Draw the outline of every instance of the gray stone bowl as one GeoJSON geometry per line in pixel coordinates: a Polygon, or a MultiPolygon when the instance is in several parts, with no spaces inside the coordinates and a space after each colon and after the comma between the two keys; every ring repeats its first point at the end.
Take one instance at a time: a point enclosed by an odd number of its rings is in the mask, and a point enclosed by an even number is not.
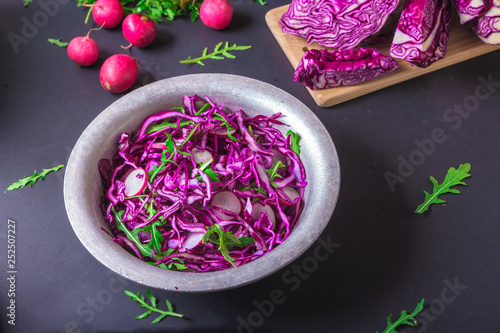
{"type": "MultiPolygon", "coordinates": [[[[66,167],[64,185],[64,197],[66,210],[71,224],[77,236],[86,249],[101,263],[116,273],[137,283],[165,290],[185,292],[201,292],[218,291],[243,286],[268,276],[294,261],[315,242],[330,220],[338,197],[340,182],[340,172],[337,152],[329,134],[321,122],[305,105],[289,94],[267,83],[240,76],[224,74],[194,74],[170,78],[153,83],[133,91],[116,101],[97,116],[84,131],[75,145],[66,167]],[[107,229],[99,205],[100,198],[103,191],[97,162],[102,158],[111,158],[116,152],[117,142],[122,132],[135,132],[147,116],[181,104],[183,95],[205,95],[228,110],[242,109],[248,115],[283,113],[282,121],[290,125],[293,130],[301,136],[301,158],[305,166],[308,184],[305,191],[304,207],[298,222],[288,239],[266,255],[242,266],[217,272],[196,273],[171,271],[152,266],[131,255],[112,240],[111,236],[101,229],[107,229]]],[[[279,128],[284,134],[290,128],[279,128]]]]}

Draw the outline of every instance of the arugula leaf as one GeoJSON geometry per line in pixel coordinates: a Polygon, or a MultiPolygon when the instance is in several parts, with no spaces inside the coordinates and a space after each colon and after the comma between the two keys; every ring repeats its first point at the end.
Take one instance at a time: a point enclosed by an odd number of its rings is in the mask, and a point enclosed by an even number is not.
{"type": "Polygon", "coordinates": [[[35,169],[33,176],[27,176],[12,184],[7,188],[7,191],[10,191],[19,189],[24,187],[29,184],[31,188],[35,184],[38,179],[40,179],[43,181],[47,174],[51,172],[55,172],[62,168],[64,166],[62,165],[58,165],[58,166],[48,169],[43,169],[43,170],[39,175],[35,169]]]}
{"type": "MultiPolygon", "coordinates": [[[[174,128],[177,126],[177,122],[169,122],[168,119],[166,120],[160,124],[153,126],[152,127],[148,129],[148,134],[166,129],[170,128],[174,128]]],[[[179,129],[185,126],[193,123],[193,121],[189,120],[188,121],[184,121],[180,122],[179,127],[179,129]]]]}
{"type": "Polygon", "coordinates": [[[423,304],[425,299],[422,299],[420,303],[418,303],[416,307],[411,314],[407,314],[406,310],[402,311],[400,316],[393,324],[392,319],[392,314],[389,315],[387,319],[387,328],[381,333],[397,333],[396,328],[401,325],[415,326],[417,322],[415,316],[419,314],[423,309],[423,304]]]}
{"type": "Polygon", "coordinates": [[[232,54],[228,51],[245,50],[251,48],[251,46],[238,46],[235,44],[231,47],[227,41],[224,46],[221,50],[222,42],[221,42],[216,45],[213,52],[208,55],[208,46],[203,51],[202,56],[195,58],[188,57],[187,59],[179,61],[179,63],[195,63],[202,66],[206,65],[201,60],[211,59],[220,60],[224,59],[224,57],[232,59],[237,58],[232,54]]]}
{"type": "Polygon", "coordinates": [[[450,188],[453,186],[460,185],[467,186],[467,184],[461,181],[465,178],[470,177],[469,170],[470,172],[471,167],[469,163],[459,165],[458,169],[451,167],[448,171],[442,184],[438,184],[437,180],[431,176],[430,179],[433,184],[433,190],[432,195],[425,191],[424,190],[425,196],[424,202],[419,205],[415,211],[417,213],[422,213],[427,210],[431,204],[443,203],[447,202],[437,197],[440,195],[446,193],[451,193],[458,194],[461,192],[459,190],[450,188]]]}
{"type": "Polygon", "coordinates": [[[278,169],[285,166],[282,162],[278,160],[275,164],[271,169],[266,169],[265,172],[268,173],[269,177],[270,183],[273,187],[277,188],[277,186],[274,182],[273,180],[275,177],[282,178],[278,173],[278,169]]]}
{"type": "Polygon", "coordinates": [[[298,155],[300,155],[300,144],[301,137],[297,134],[291,130],[289,130],[286,134],[291,136],[291,149],[298,155]]]}
{"type": "Polygon", "coordinates": [[[235,265],[235,261],[229,254],[229,249],[233,246],[243,247],[254,242],[254,238],[248,238],[244,237],[240,238],[230,232],[225,232],[219,224],[215,223],[212,227],[206,227],[207,230],[203,236],[202,241],[203,243],[208,242],[219,246],[219,250],[225,259],[235,267],[238,267],[235,265]],[[218,237],[214,236],[217,235],[218,237]]]}
{"type": "Polygon", "coordinates": [[[152,243],[144,244],[140,241],[137,233],[143,229],[134,229],[131,231],[126,227],[122,221],[122,217],[125,211],[123,210],[116,213],[113,206],[111,209],[113,214],[115,218],[115,227],[119,230],[125,233],[126,237],[133,242],[139,251],[143,256],[151,258],[155,258],[156,262],[159,258],[153,255],[152,243]]]}
{"type": "Polygon", "coordinates": [[[151,184],[153,183],[153,180],[159,172],[167,168],[167,163],[172,163],[176,164],[175,162],[170,159],[175,155],[175,146],[173,141],[170,136],[170,135],[167,134],[168,138],[165,143],[167,149],[163,150],[162,153],[161,158],[162,164],[161,162],[160,166],[155,165],[153,166],[153,170],[148,172],[148,178],[151,184]],[[167,158],[166,156],[167,152],[171,153],[169,157],[167,158]]]}
{"type": "Polygon", "coordinates": [[[151,228],[151,242],[155,251],[156,254],[162,254],[161,247],[162,242],[163,244],[164,238],[163,236],[157,228],[159,226],[163,224],[158,220],[152,223],[151,228]]]}
{"type": "Polygon", "coordinates": [[[30,3],[31,5],[33,0],[23,0],[23,4],[25,7],[29,7],[28,6],[30,3]]]}
{"type": "Polygon", "coordinates": [[[67,47],[69,43],[67,42],[61,42],[62,38],[56,39],[51,38],[47,39],[47,41],[52,44],[56,45],[60,47],[67,47]]]}
{"type": "MultiPolygon", "coordinates": [[[[213,161],[213,158],[210,159],[210,160],[205,163],[200,163],[200,165],[198,169],[207,175],[211,181],[216,182],[220,182],[220,180],[218,177],[218,173],[212,170],[209,166],[213,161]]],[[[203,180],[201,176],[202,175],[197,175],[196,178],[203,180]]]]}
{"type": "Polygon", "coordinates": [[[163,319],[167,316],[171,316],[181,318],[184,316],[173,311],[173,307],[171,303],[166,299],[166,304],[168,311],[165,311],[158,308],[158,301],[156,297],[151,293],[147,289],[146,292],[151,305],[148,304],[144,298],[144,296],[141,296],[139,291],[136,295],[128,290],[124,290],[125,294],[129,296],[130,299],[139,303],[141,307],[148,309],[144,313],[135,317],[138,320],[147,318],[151,314],[156,311],[160,315],[150,323],[153,324],[157,323],[163,319]]]}

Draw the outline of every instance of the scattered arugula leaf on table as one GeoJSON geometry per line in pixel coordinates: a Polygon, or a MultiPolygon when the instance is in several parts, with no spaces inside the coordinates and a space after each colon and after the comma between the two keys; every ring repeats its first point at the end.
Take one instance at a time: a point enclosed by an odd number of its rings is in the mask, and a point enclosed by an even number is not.
{"type": "Polygon", "coordinates": [[[415,309],[408,315],[406,310],[402,310],[400,317],[396,321],[392,322],[392,313],[388,316],[387,321],[387,328],[381,333],[398,333],[397,328],[401,325],[405,325],[414,326],[418,323],[415,318],[423,309],[423,304],[425,299],[422,299],[420,303],[418,303],[415,309]]]}
{"type": "Polygon", "coordinates": [[[69,43],[67,42],[62,42],[62,38],[56,39],[50,38],[46,40],[52,44],[56,45],[63,48],[63,47],[67,47],[69,43]]]}
{"type": "Polygon", "coordinates": [[[29,7],[28,6],[30,3],[31,5],[33,0],[23,0],[23,4],[25,7],[29,7]]]}
{"type": "Polygon", "coordinates": [[[232,54],[228,51],[234,51],[245,50],[251,48],[251,46],[238,46],[234,43],[231,47],[227,41],[222,49],[221,48],[223,42],[219,42],[215,47],[212,53],[208,54],[208,46],[204,49],[201,56],[197,58],[191,58],[191,56],[184,60],[179,61],[179,63],[195,63],[202,66],[206,65],[201,60],[211,59],[220,60],[225,59],[224,57],[232,59],[237,58],[232,54]]]}
{"type": "Polygon", "coordinates": [[[19,189],[24,187],[29,184],[31,188],[35,183],[36,183],[38,179],[44,180],[44,179],[48,173],[57,171],[63,167],[63,165],[58,165],[58,166],[48,169],[43,169],[43,170],[39,175],[35,169],[33,176],[27,176],[17,182],[14,183],[7,188],[7,191],[10,191],[19,189]]]}
{"type": "Polygon", "coordinates": [[[425,191],[424,190],[425,196],[424,202],[419,205],[415,211],[417,213],[422,213],[426,211],[431,204],[444,203],[447,202],[437,197],[442,194],[449,193],[459,194],[460,191],[450,187],[458,185],[468,186],[462,180],[470,176],[469,172],[472,166],[468,163],[459,165],[458,169],[451,167],[448,171],[443,183],[439,184],[435,178],[431,176],[430,179],[433,184],[433,190],[432,195],[425,191]]]}
{"type": "Polygon", "coordinates": [[[139,291],[136,295],[128,290],[124,290],[125,294],[127,294],[131,300],[138,302],[141,305],[139,306],[147,309],[147,311],[140,315],[135,317],[136,320],[148,318],[147,317],[154,312],[161,314],[150,323],[153,324],[157,323],[163,319],[167,316],[171,316],[180,318],[184,315],[174,312],[172,304],[166,299],[166,303],[168,311],[165,311],[158,308],[158,301],[156,297],[150,292],[146,290],[151,305],[148,304],[144,298],[144,296],[141,296],[139,291]]]}

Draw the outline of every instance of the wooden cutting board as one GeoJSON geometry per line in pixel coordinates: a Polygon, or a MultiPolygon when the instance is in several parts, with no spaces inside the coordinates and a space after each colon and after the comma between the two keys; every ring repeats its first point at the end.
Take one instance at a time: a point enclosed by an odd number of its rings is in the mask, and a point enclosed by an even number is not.
{"type": "MultiPolygon", "coordinates": [[[[483,42],[467,28],[459,24],[458,18],[454,17],[450,25],[450,35],[446,57],[439,60],[426,68],[412,67],[408,61],[396,59],[399,66],[397,70],[353,86],[342,86],[314,91],[304,87],[309,91],[317,105],[323,107],[329,107],[390,86],[455,64],[500,49],[500,45],[490,45],[483,42]]],[[[283,33],[278,22],[289,5],[281,7],[275,8],[266,13],[265,19],[268,26],[275,38],[295,70],[306,50],[313,48],[325,48],[316,43],[308,45],[305,38],[283,33]]],[[[390,39],[382,43],[369,45],[388,56],[391,42],[390,39]]]]}

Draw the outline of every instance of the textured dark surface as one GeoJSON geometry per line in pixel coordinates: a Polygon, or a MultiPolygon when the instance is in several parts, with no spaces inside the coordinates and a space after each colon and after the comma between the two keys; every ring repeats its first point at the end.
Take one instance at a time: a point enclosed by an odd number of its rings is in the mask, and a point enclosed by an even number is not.
{"type": "MultiPolygon", "coordinates": [[[[0,186],[3,190],[0,202],[0,260],[2,272],[0,282],[1,332],[123,332],[146,331],[193,332],[383,332],[389,313],[396,319],[402,310],[411,310],[425,297],[426,310],[418,317],[421,332],[496,332],[500,322],[497,312],[500,289],[498,285],[500,249],[498,148],[499,144],[500,66],[498,51],[330,108],[318,108],[304,87],[292,81],[293,70],[265,24],[264,14],[287,1],[270,1],[266,7],[249,0],[233,1],[235,19],[226,31],[214,31],[185,18],[159,25],[159,38],[151,47],[124,51],[119,46],[126,43],[119,29],[93,32],[92,36],[102,49],[98,64],[89,68],[79,68],[67,58],[66,51],[48,43],[46,38],[63,38],[63,42],[87,33],[91,25],[83,24],[86,12],[73,1],[39,0],[24,8],[21,1],[7,0],[0,4],[0,186]],[[328,129],[338,150],[342,174],[340,197],[331,221],[317,242],[294,263],[263,280],[234,290],[204,294],[185,294],[152,290],[162,303],[167,297],[185,318],[167,318],[158,324],[150,325],[154,317],[142,321],[132,318],[143,311],[122,292],[126,289],[144,294],[146,288],[120,278],[102,265],[87,252],[74,234],[65,212],[62,191],[64,168],[32,187],[3,193],[11,183],[38,170],[66,163],[75,142],[92,119],[121,96],[108,93],[101,88],[98,78],[99,66],[110,54],[128,52],[141,60],[142,66],[136,88],[158,79],[192,73],[226,73],[242,75],[270,83],[292,94],[311,108],[328,129]],[[429,175],[442,181],[448,168],[467,162],[473,167],[460,195],[444,195],[447,205],[434,205],[429,213],[417,216],[413,211],[424,198],[423,190],[432,191],[429,175]],[[179,64],[178,60],[200,55],[204,47],[212,48],[220,41],[254,46],[247,51],[235,52],[237,59],[207,60],[204,66],[179,64]],[[9,296],[7,223],[9,219],[16,222],[16,265],[15,296],[9,296]],[[8,324],[9,303],[15,299],[15,326],[8,324]],[[391,186],[386,178],[389,173],[400,178],[391,186]]],[[[414,332],[418,329],[404,327],[399,332],[414,332]]]]}

